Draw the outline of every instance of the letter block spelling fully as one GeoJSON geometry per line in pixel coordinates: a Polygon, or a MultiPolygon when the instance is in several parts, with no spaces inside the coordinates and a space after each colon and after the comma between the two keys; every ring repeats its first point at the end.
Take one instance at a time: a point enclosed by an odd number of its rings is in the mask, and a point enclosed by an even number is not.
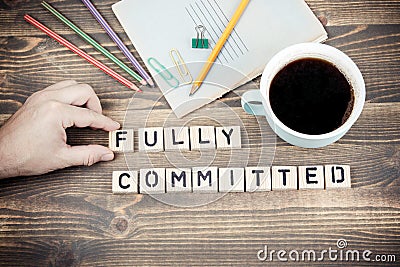
{"type": "Polygon", "coordinates": [[[131,129],[125,129],[121,130],[118,130],[109,132],[109,148],[114,151],[117,151],[130,152],[134,151],[134,131],[131,129]]]}
{"type": "Polygon", "coordinates": [[[190,143],[189,128],[187,127],[169,127],[171,128],[165,128],[164,131],[165,151],[183,150],[190,150],[190,143]]]}
{"type": "Polygon", "coordinates": [[[241,148],[241,131],[240,126],[233,126],[229,127],[216,127],[216,139],[217,149],[234,148],[241,148]]]}
{"type": "Polygon", "coordinates": [[[163,128],[161,127],[156,127],[152,128],[140,128],[138,132],[139,132],[139,151],[151,151],[156,152],[165,150],[164,149],[164,139],[163,128]]]}

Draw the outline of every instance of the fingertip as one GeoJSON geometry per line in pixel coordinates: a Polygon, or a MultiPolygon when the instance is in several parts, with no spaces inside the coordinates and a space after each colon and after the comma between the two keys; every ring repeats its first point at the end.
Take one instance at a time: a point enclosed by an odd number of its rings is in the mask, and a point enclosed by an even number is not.
{"type": "Polygon", "coordinates": [[[100,160],[103,161],[110,161],[114,159],[114,153],[112,152],[108,153],[107,153],[102,156],[100,160]]]}

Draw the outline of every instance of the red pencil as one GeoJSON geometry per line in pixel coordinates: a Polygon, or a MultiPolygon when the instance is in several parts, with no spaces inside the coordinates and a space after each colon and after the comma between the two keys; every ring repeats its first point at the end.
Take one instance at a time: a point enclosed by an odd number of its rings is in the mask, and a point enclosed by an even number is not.
{"type": "Polygon", "coordinates": [[[46,34],[60,43],[92,64],[100,69],[104,72],[118,81],[129,88],[137,91],[142,92],[135,84],[125,78],[94,58],[83,51],[68,41],[51,30],[45,26],[29,15],[26,14],[24,17],[25,20],[34,26],[46,33],[46,34]]]}

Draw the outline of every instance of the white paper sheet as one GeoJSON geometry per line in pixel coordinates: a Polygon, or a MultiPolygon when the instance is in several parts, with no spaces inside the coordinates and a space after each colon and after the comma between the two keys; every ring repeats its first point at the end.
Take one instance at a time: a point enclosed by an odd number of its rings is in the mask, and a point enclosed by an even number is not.
{"type": "Polygon", "coordinates": [[[221,52],[202,86],[196,94],[189,96],[191,85],[185,85],[172,88],[148,63],[148,58],[155,58],[171,72],[179,81],[183,83],[170,57],[170,49],[177,49],[186,63],[194,80],[196,78],[231,17],[241,0],[145,0],[124,0],[113,5],[114,12],[137,51],[142,58],[177,117],[181,117],[221,96],[225,93],[247,82],[261,74],[265,66],[274,54],[286,47],[296,43],[307,42],[320,42],[327,39],[327,35],[322,25],[303,0],[252,0],[249,4],[221,52]],[[208,29],[204,37],[210,40],[210,49],[192,49],[191,44],[192,38],[196,38],[195,25],[203,25],[208,29]]]}

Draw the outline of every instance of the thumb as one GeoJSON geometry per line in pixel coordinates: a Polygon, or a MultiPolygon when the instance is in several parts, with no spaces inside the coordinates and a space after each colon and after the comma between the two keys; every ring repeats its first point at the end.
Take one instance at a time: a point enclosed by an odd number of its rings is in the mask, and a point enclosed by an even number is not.
{"type": "Polygon", "coordinates": [[[86,146],[73,146],[67,147],[64,152],[64,156],[69,166],[77,166],[81,165],[90,166],[100,161],[109,161],[114,159],[114,154],[109,148],[99,145],[88,145],[86,146]]]}

